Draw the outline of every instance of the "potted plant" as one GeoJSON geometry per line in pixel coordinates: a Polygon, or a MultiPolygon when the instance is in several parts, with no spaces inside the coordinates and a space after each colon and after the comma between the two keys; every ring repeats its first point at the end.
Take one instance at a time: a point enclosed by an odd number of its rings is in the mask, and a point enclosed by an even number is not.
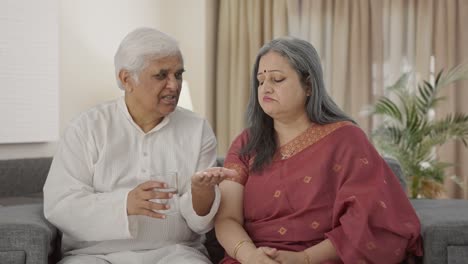
{"type": "Polygon", "coordinates": [[[396,158],[400,163],[409,183],[409,191],[412,198],[433,198],[439,195],[443,190],[443,184],[446,168],[453,165],[439,161],[436,152],[436,147],[443,145],[451,140],[459,140],[467,147],[468,131],[468,115],[464,113],[452,113],[445,116],[436,118],[435,114],[437,107],[445,98],[438,95],[441,89],[454,82],[468,77],[468,65],[462,65],[446,71],[440,71],[435,78],[434,82],[425,81],[413,86],[409,81],[411,73],[406,73],[393,85],[387,88],[385,95],[379,98],[376,103],[368,109],[368,114],[380,116],[382,122],[372,133],[371,137],[376,147],[382,155],[396,158]]]}

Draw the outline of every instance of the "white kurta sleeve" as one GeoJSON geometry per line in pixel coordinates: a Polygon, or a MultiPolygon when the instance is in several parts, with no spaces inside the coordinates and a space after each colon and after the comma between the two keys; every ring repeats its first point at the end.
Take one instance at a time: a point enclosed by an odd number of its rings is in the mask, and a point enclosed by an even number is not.
{"type": "Polygon", "coordinates": [[[209,213],[205,216],[201,216],[197,215],[193,208],[192,203],[192,196],[191,191],[184,194],[180,199],[180,207],[181,213],[184,217],[190,229],[199,234],[203,234],[209,232],[213,227],[213,219],[216,214],[219,207],[220,201],[220,191],[217,185],[215,188],[215,198],[209,213]]]}
{"type": "Polygon", "coordinates": [[[81,241],[97,241],[132,238],[132,234],[137,226],[130,226],[126,209],[128,193],[131,189],[121,189],[106,193],[96,193],[93,187],[93,155],[92,151],[95,149],[77,126],[72,126],[67,129],[53,161],[44,188],[44,213],[46,218],[63,232],[75,239],[81,241]]]}
{"type": "MultiPolygon", "coordinates": [[[[213,228],[213,219],[219,207],[220,201],[220,192],[218,186],[215,186],[215,198],[209,213],[204,216],[197,215],[193,208],[191,188],[188,188],[188,191],[181,196],[180,201],[180,210],[188,225],[194,232],[201,234],[207,233],[209,231],[213,228]]],[[[217,143],[213,132],[207,121],[204,121],[203,131],[201,140],[202,140],[200,155],[198,161],[196,168],[196,172],[204,169],[215,166],[216,162],[216,147],[217,143]]]]}

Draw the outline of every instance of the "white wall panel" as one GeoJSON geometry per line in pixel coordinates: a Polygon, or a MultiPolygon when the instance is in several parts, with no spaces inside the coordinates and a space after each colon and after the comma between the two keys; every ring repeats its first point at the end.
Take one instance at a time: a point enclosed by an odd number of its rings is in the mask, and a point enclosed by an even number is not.
{"type": "Polygon", "coordinates": [[[23,143],[57,141],[59,132],[58,85],[59,52],[58,0],[0,0],[0,143],[23,143]]]}

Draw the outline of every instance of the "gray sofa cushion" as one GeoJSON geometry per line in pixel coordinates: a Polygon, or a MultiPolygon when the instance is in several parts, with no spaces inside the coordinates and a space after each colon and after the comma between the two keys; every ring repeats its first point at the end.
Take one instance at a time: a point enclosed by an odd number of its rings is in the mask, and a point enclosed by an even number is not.
{"type": "Polygon", "coordinates": [[[2,264],[24,264],[26,259],[25,252],[23,251],[19,251],[13,250],[11,251],[0,251],[0,259],[2,264]]]}
{"type": "Polygon", "coordinates": [[[448,262],[446,263],[455,264],[466,264],[468,261],[468,245],[464,246],[449,246],[448,249],[448,262]]]}
{"type": "MultiPolygon", "coordinates": [[[[38,263],[47,263],[49,254],[53,252],[57,230],[43,218],[43,208],[42,204],[29,204],[27,205],[21,205],[0,207],[0,237],[0,252],[12,261],[7,263],[18,263],[15,261],[20,261],[22,257],[20,252],[24,252],[26,261],[21,263],[29,264],[38,263]]],[[[4,263],[2,258],[0,263],[4,263]]]]}
{"type": "Polygon", "coordinates": [[[411,201],[419,217],[421,224],[421,233],[423,237],[424,245],[424,254],[423,258],[425,264],[458,263],[468,263],[468,200],[428,200],[420,199],[411,201]]]}
{"type": "Polygon", "coordinates": [[[0,207],[3,206],[26,205],[24,204],[42,204],[43,202],[43,193],[41,192],[42,193],[37,193],[28,195],[20,196],[4,197],[0,197],[0,207]]]}
{"type": "Polygon", "coordinates": [[[30,159],[0,160],[0,197],[21,196],[41,192],[49,170],[52,158],[33,158],[30,159]]]}

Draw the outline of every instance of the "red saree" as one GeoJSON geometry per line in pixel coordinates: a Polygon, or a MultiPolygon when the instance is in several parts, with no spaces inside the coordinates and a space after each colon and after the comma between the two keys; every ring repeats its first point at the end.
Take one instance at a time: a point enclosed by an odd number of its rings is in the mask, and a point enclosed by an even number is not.
{"type": "MultiPolygon", "coordinates": [[[[225,167],[239,171],[239,178],[231,179],[244,185],[244,227],[257,246],[268,246],[282,250],[301,251],[328,238],[336,249],[341,261],[328,263],[399,263],[408,255],[422,255],[422,246],[420,236],[420,223],[399,182],[385,162],[370,143],[361,129],[348,122],[340,122],[327,125],[314,125],[302,134],[279,149],[272,163],[259,173],[248,173],[252,157],[240,156],[239,151],[248,141],[248,134],[245,130],[232,144],[225,160],[225,167]]],[[[226,264],[239,262],[227,256],[221,263],[226,264]]]]}

